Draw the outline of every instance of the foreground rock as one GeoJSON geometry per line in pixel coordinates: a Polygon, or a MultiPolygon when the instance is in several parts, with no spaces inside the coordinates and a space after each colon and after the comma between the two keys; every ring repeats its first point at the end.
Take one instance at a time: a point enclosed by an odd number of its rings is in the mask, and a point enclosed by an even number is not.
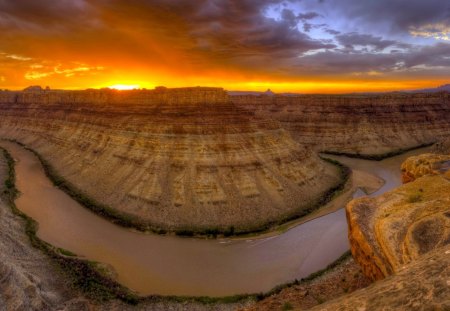
{"type": "Polygon", "coordinates": [[[370,280],[365,277],[358,264],[354,261],[352,257],[348,257],[336,266],[328,270],[322,275],[308,281],[303,281],[283,289],[279,292],[268,297],[254,304],[238,310],[241,311],[261,311],[284,310],[306,310],[321,304],[326,301],[345,296],[354,291],[365,287],[370,284],[370,280]]]}
{"type": "Polygon", "coordinates": [[[404,183],[407,183],[415,180],[420,177],[427,175],[434,175],[443,174],[450,178],[450,155],[436,154],[424,154],[417,156],[408,158],[402,165],[401,169],[402,171],[402,179],[404,183]]]}
{"type": "Polygon", "coordinates": [[[435,249],[404,267],[398,270],[396,274],[374,284],[369,287],[325,304],[316,307],[310,310],[348,311],[391,310],[450,310],[450,245],[435,249]]]}
{"type": "Polygon", "coordinates": [[[156,230],[203,232],[210,231],[234,232],[255,230],[308,212],[324,193],[341,182],[339,171],[335,166],[323,161],[309,149],[299,146],[283,128],[275,121],[255,116],[255,114],[233,104],[224,90],[213,88],[195,88],[173,89],[158,88],[153,90],[119,92],[114,90],[56,91],[30,90],[23,92],[0,92],[0,136],[17,140],[36,150],[66,180],[88,196],[121,212],[124,219],[131,220],[156,230]]]}
{"type": "Polygon", "coordinates": [[[352,253],[356,260],[362,267],[366,275],[374,280],[378,280],[397,272],[400,268],[423,255],[437,248],[442,247],[450,243],[450,178],[445,174],[427,175],[376,198],[363,198],[352,201],[347,206],[347,217],[349,225],[349,237],[352,253]]]}

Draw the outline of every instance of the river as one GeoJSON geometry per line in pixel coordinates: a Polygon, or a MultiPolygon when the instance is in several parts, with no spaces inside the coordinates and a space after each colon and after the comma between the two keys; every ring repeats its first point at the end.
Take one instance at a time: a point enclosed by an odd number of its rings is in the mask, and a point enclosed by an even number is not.
{"type": "MultiPolygon", "coordinates": [[[[16,161],[16,184],[21,194],[16,203],[18,208],[39,223],[38,237],[55,246],[66,249],[84,258],[108,264],[116,270],[118,282],[143,295],[155,294],[166,295],[221,296],[249,293],[265,292],[277,285],[305,277],[327,266],[349,249],[347,234],[347,227],[344,208],[294,227],[282,234],[266,238],[236,239],[203,239],[166,236],[136,232],[113,224],[84,208],[65,193],[54,186],[46,176],[39,161],[33,153],[16,144],[2,141],[1,145],[7,149],[16,161]]],[[[378,195],[401,184],[400,165],[406,157],[424,152],[416,150],[381,161],[372,161],[331,156],[352,168],[375,174],[386,181],[384,185],[372,195],[378,195]]],[[[357,191],[354,196],[363,195],[362,191],[357,191]]]]}

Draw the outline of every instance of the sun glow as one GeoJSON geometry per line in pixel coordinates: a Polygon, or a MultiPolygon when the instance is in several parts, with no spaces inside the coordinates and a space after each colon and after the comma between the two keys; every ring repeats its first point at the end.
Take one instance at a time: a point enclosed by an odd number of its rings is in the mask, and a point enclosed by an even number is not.
{"type": "Polygon", "coordinates": [[[116,84],[108,87],[109,88],[119,90],[129,90],[138,89],[141,87],[138,85],[132,85],[120,84],[116,84]]]}

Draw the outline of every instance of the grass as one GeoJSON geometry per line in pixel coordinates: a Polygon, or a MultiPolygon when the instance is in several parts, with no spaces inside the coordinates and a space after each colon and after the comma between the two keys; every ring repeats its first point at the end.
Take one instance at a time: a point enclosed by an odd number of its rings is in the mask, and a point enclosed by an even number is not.
{"type": "Polygon", "coordinates": [[[282,311],[286,311],[293,310],[293,307],[291,303],[289,302],[285,302],[282,307],[281,309],[282,311]]]}
{"type": "Polygon", "coordinates": [[[422,201],[423,194],[421,193],[415,193],[417,194],[413,194],[409,195],[408,199],[407,200],[408,203],[417,203],[421,201],[422,201]]]}
{"type": "Polygon", "coordinates": [[[98,302],[103,302],[112,299],[119,299],[130,304],[136,304],[144,302],[165,302],[169,301],[182,303],[191,302],[196,302],[204,304],[213,304],[222,303],[226,304],[252,300],[258,301],[277,293],[279,293],[282,289],[305,282],[310,281],[324,274],[338,265],[350,256],[350,252],[347,252],[334,262],[324,269],[312,274],[306,278],[278,286],[266,293],[236,295],[223,297],[191,296],[171,296],[153,295],[142,297],[135,294],[125,287],[119,284],[114,280],[106,276],[100,264],[98,263],[77,258],[75,254],[63,249],[55,247],[37,237],[38,224],[32,219],[18,209],[14,203],[19,194],[15,184],[15,163],[13,159],[6,149],[0,147],[8,167],[7,177],[4,183],[5,187],[2,193],[2,197],[11,208],[12,212],[23,219],[25,223],[25,231],[33,247],[39,249],[51,258],[61,269],[71,281],[73,287],[79,290],[88,298],[98,302]]]}
{"type": "Polygon", "coordinates": [[[326,154],[341,156],[344,156],[352,158],[356,158],[368,160],[380,161],[385,159],[391,157],[402,154],[406,152],[430,146],[436,143],[434,142],[430,143],[427,143],[412,147],[408,148],[403,148],[392,151],[382,154],[367,154],[355,153],[351,153],[332,151],[324,151],[321,153],[326,154]]]}
{"type": "Polygon", "coordinates": [[[235,236],[253,235],[265,233],[291,221],[296,220],[309,214],[328,203],[341,193],[349,179],[351,172],[349,168],[334,160],[327,158],[321,157],[321,159],[338,167],[340,180],[335,186],[328,189],[320,198],[306,206],[302,206],[301,208],[287,216],[271,221],[265,223],[257,227],[252,227],[240,229],[231,226],[224,229],[216,227],[206,228],[193,228],[186,227],[173,230],[168,230],[144,221],[138,217],[121,212],[97,201],[91,198],[75,186],[60,175],[38,152],[17,140],[9,140],[18,144],[35,155],[41,163],[44,169],[46,175],[52,182],[57,187],[66,193],[83,206],[113,223],[123,227],[136,229],[145,232],[151,232],[162,235],[173,233],[178,236],[185,237],[201,237],[216,238],[220,236],[228,237],[235,236]]]}

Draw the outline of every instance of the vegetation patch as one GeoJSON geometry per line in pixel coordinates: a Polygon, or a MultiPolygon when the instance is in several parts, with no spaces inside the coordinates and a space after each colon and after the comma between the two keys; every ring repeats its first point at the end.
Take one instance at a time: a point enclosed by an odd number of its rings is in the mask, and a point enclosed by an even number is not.
{"type": "Polygon", "coordinates": [[[416,146],[409,148],[405,148],[399,149],[382,154],[368,154],[354,153],[350,153],[334,151],[324,151],[321,153],[326,154],[341,156],[345,156],[351,158],[355,158],[369,160],[380,161],[385,159],[391,157],[402,154],[406,152],[418,149],[427,147],[431,146],[436,143],[434,142],[430,143],[427,143],[416,146]]]}
{"type": "Polygon", "coordinates": [[[410,203],[417,203],[421,201],[422,201],[422,197],[423,197],[422,193],[414,193],[416,194],[412,194],[408,196],[407,202],[410,203]]]}

